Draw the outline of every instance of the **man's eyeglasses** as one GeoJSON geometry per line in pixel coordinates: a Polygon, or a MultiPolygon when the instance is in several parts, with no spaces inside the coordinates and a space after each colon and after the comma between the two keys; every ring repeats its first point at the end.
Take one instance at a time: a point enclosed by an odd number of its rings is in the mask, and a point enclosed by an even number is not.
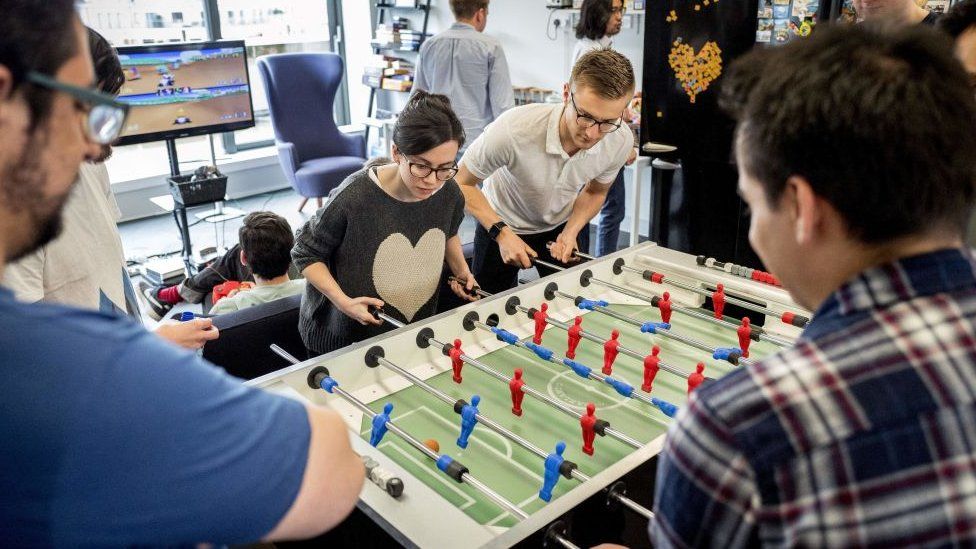
{"type": "Polygon", "coordinates": [[[602,120],[598,120],[588,115],[581,112],[578,108],[575,102],[574,93],[570,93],[571,103],[577,116],[577,124],[584,129],[588,129],[598,124],[600,133],[608,134],[613,132],[619,128],[622,123],[619,117],[616,122],[602,120]]]}
{"type": "Polygon", "coordinates": [[[116,100],[113,96],[93,89],[76,86],[62,82],[50,76],[31,70],[27,75],[27,80],[33,84],[55,91],[67,93],[75,99],[89,107],[86,113],[86,119],[85,128],[89,138],[96,143],[103,145],[111,144],[119,137],[129,110],[129,105],[116,100]]]}
{"type": "Polygon", "coordinates": [[[440,181],[447,181],[453,178],[458,173],[459,169],[457,165],[447,168],[434,168],[426,164],[412,162],[408,158],[407,161],[410,172],[413,176],[420,178],[427,178],[433,171],[435,174],[435,178],[440,181]]]}

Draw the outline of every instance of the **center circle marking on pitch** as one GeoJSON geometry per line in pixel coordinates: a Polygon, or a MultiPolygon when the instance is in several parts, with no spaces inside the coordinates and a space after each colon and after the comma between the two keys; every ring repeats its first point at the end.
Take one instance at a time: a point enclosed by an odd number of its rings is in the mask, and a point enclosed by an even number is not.
{"type": "Polygon", "coordinates": [[[600,391],[595,380],[584,381],[576,379],[574,372],[567,371],[558,374],[551,378],[547,385],[547,392],[551,398],[558,400],[568,405],[583,408],[590,402],[594,403],[598,410],[614,409],[625,404],[627,399],[623,398],[615,398],[600,391]],[[579,400],[582,395],[585,400],[579,400]]]}

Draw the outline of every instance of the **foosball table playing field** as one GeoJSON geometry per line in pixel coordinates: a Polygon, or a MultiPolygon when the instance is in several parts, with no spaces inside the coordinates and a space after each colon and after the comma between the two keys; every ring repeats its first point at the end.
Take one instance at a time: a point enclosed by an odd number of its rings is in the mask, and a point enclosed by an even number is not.
{"type": "Polygon", "coordinates": [[[652,509],[650,490],[628,490],[626,479],[651,461],[661,448],[668,425],[693,389],[791,345],[810,318],[769,275],[645,243],[590,261],[496,295],[482,294],[483,299],[405,327],[379,310],[377,316],[400,327],[386,334],[248,382],[273,392],[331,407],[347,420],[354,449],[364,457],[371,479],[362,492],[359,507],[401,544],[423,547],[507,547],[520,544],[575,547],[574,532],[587,527],[568,517],[584,502],[597,500],[645,526],[652,509]]]}

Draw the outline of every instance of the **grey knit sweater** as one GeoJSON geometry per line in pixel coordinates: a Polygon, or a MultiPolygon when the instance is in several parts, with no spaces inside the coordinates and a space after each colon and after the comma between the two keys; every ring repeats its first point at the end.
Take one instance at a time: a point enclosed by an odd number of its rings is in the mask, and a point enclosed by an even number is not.
{"type": "MultiPolygon", "coordinates": [[[[390,196],[372,180],[365,169],[351,175],[330,194],[328,201],[297,233],[292,255],[295,266],[301,270],[316,262],[325,263],[347,296],[354,298],[366,296],[380,298],[386,303],[385,312],[402,321],[409,322],[431,316],[435,310],[439,283],[444,261],[446,241],[456,235],[464,214],[464,198],[453,179],[428,199],[416,202],[402,202],[390,196]]],[[[364,326],[343,314],[312,284],[308,284],[301,305],[299,328],[306,347],[312,352],[326,353],[389,330],[389,325],[364,326]]]]}

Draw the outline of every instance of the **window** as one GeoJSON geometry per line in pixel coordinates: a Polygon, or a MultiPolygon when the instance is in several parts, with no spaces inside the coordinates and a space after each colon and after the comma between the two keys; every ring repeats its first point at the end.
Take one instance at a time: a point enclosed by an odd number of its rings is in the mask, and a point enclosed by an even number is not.
{"type": "MultiPolygon", "coordinates": [[[[233,151],[273,144],[273,131],[271,126],[266,95],[256,64],[257,58],[264,55],[291,52],[332,51],[328,1],[313,2],[306,0],[279,0],[271,2],[264,0],[217,0],[218,12],[232,14],[238,9],[238,17],[222,19],[220,29],[221,37],[228,39],[242,39],[246,40],[256,124],[254,128],[224,135],[224,148],[233,151]]],[[[344,101],[340,97],[336,103],[344,106],[344,101]]]]}
{"type": "Polygon", "coordinates": [[[113,45],[118,46],[189,41],[202,41],[208,39],[207,25],[203,15],[202,0],[171,0],[166,3],[171,10],[165,15],[155,11],[161,3],[153,0],[82,0],[77,3],[79,13],[84,23],[105,36],[113,45]]]}
{"type": "MultiPolygon", "coordinates": [[[[105,36],[114,46],[201,41],[217,39],[244,39],[247,46],[256,126],[250,129],[216,136],[218,161],[227,160],[226,155],[273,145],[273,131],[271,127],[266,96],[256,65],[257,58],[263,55],[289,52],[332,51],[333,32],[336,27],[337,0],[168,0],[165,4],[155,0],[78,0],[77,8],[83,22],[105,36]]],[[[156,176],[169,172],[164,142],[119,147],[107,165],[113,182],[156,176]]],[[[179,141],[180,159],[188,163],[183,169],[192,169],[191,159],[209,162],[209,137],[184,138],[179,141]]],[[[341,88],[336,99],[337,121],[342,125],[348,118],[347,95],[341,88]]],[[[261,151],[255,151],[243,157],[268,154],[261,151]]]]}

